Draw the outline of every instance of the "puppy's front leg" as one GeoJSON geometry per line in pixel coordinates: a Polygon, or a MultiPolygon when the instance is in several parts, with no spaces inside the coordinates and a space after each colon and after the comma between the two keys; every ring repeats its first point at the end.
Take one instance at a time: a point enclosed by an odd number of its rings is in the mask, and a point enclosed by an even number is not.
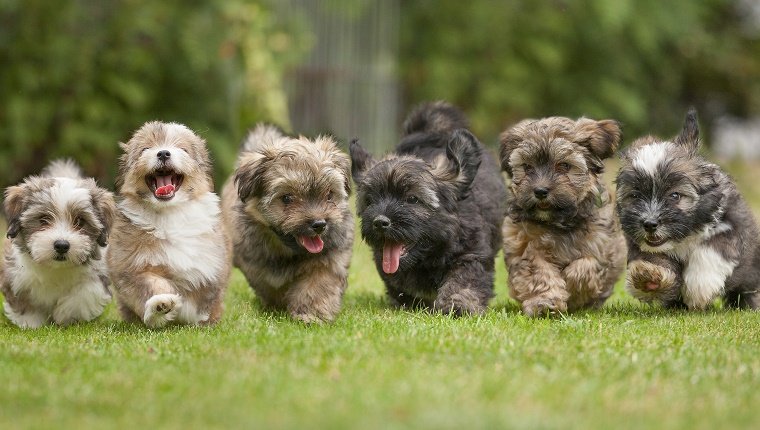
{"type": "Polygon", "coordinates": [[[313,271],[295,282],[288,290],[285,296],[285,300],[288,311],[293,318],[308,323],[329,322],[334,320],[341,307],[342,297],[347,285],[346,278],[337,275],[329,270],[313,271]]]}
{"type": "Polygon", "coordinates": [[[182,297],[176,293],[171,283],[166,279],[160,276],[150,273],[146,273],[139,276],[141,285],[144,289],[145,293],[144,309],[143,314],[143,321],[148,327],[155,328],[161,328],[171,321],[175,320],[182,305],[182,297]]]}
{"type": "Polygon", "coordinates": [[[60,325],[68,325],[80,321],[90,321],[102,314],[103,310],[111,300],[111,295],[107,288],[100,279],[96,279],[84,284],[73,293],[60,299],[57,304],[53,312],[53,320],[60,325]]]}
{"type": "Polygon", "coordinates": [[[539,252],[533,252],[526,250],[522,257],[509,267],[509,279],[510,295],[521,303],[522,309],[525,314],[532,317],[544,315],[550,313],[567,311],[567,301],[569,297],[565,282],[561,275],[560,270],[553,264],[545,260],[539,252]]]}
{"type": "Polygon", "coordinates": [[[570,297],[568,305],[571,310],[585,307],[597,303],[602,299],[606,299],[611,294],[611,289],[604,283],[605,270],[598,260],[592,257],[584,257],[573,261],[563,269],[562,275],[565,280],[567,289],[570,294],[570,297]]]}
{"type": "Polygon", "coordinates": [[[636,248],[629,248],[629,255],[628,268],[626,276],[626,288],[632,296],[644,302],[649,303],[659,301],[666,307],[682,307],[681,288],[683,281],[681,274],[681,265],[667,256],[660,254],[645,253],[636,248]]]}
{"type": "Polygon", "coordinates": [[[486,268],[483,263],[475,259],[459,261],[450,269],[438,291],[437,296],[433,304],[433,308],[442,312],[459,316],[471,314],[481,314],[485,312],[488,302],[493,296],[493,268],[486,268]]]}

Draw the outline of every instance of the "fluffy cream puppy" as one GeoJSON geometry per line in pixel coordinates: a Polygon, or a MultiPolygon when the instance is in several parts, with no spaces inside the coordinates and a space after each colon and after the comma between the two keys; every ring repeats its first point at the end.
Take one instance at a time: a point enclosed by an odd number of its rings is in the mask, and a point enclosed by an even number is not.
{"type": "Polygon", "coordinates": [[[211,162],[204,140],[183,125],[175,123],[149,122],[142,126],[122,148],[117,185],[119,215],[116,220],[107,259],[109,269],[122,315],[126,320],[139,320],[153,328],[161,327],[172,321],[185,324],[215,323],[221,317],[224,292],[230,275],[230,244],[221,222],[219,199],[213,190],[211,162]]]}

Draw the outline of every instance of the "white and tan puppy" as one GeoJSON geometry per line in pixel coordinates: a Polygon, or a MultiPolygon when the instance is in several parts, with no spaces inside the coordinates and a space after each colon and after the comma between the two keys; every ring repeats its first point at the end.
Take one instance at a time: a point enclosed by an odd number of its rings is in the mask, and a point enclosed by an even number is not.
{"type": "Polygon", "coordinates": [[[221,317],[224,292],[230,275],[230,244],[221,222],[219,199],[213,190],[211,162],[204,140],[183,125],[174,123],[150,122],[142,126],[122,148],[117,185],[118,215],[114,226],[112,244],[108,251],[107,260],[122,317],[130,321],[139,320],[153,328],[161,327],[172,321],[185,324],[215,323],[221,317]]]}
{"type": "Polygon", "coordinates": [[[4,309],[6,316],[16,325],[22,328],[37,328],[52,322],[62,325],[91,320],[99,316],[111,299],[103,254],[115,213],[114,199],[111,193],[97,186],[94,179],[82,177],[81,170],[71,161],[53,161],[39,176],[29,176],[21,184],[6,188],[4,206],[9,225],[4,250],[4,268],[0,267],[0,277],[5,298],[4,309]]]}

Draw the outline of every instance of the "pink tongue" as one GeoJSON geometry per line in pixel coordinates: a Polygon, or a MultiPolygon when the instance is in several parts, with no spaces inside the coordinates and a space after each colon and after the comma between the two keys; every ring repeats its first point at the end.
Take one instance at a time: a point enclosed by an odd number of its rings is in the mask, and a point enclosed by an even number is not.
{"type": "Polygon", "coordinates": [[[316,236],[312,237],[304,236],[300,236],[299,241],[306,250],[311,253],[318,253],[322,251],[324,244],[320,236],[316,236]]]}
{"type": "Polygon", "coordinates": [[[400,257],[403,246],[402,244],[389,241],[386,241],[383,251],[383,271],[387,274],[393,274],[398,270],[400,257]]]}
{"type": "Polygon", "coordinates": [[[167,185],[161,186],[156,189],[155,194],[158,196],[168,195],[175,191],[175,186],[170,183],[167,185]]]}

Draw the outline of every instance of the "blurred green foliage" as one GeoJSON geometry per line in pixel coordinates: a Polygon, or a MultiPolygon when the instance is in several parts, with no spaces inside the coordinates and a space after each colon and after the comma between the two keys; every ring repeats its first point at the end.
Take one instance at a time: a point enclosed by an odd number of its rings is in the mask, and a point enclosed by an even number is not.
{"type": "Polygon", "coordinates": [[[118,0],[78,1],[0,0],[0,185],[6,186],[43,167],[50,158],[64,155],[74,157],[89,173],[110,186],[115,172],[119,141],[126,141],[143,122],[156,119],[185,123],[207,140],[216,161],[218,179],[231,168],[240,138],[247,127],[257,120],[269,120],[287,126],[287,112],[282,80],[285,68],[303,56],[309,41],[301,26],[279,20],[265,0],[164,0],[160,1],[118,0]]]}
{"type": "Polygon", "coordinates": [[[670,136],[677,132],[688,105],[697,106],[704,123],[723,114],[746,116],[760,114],[760,36],[736,0],[564,0],[545,1],[523,0],[501,1],[486,0],[456,1],[417,0],[402,3],[402,66],[406,99],[413,102],[431,99],[446,99],[460,105],[470,114],[473,125],[485,141],[493,142],[500,131],[522,118],[555,115],[618,119],[623,123],[627,141],[646,132],[670,136]]]}

